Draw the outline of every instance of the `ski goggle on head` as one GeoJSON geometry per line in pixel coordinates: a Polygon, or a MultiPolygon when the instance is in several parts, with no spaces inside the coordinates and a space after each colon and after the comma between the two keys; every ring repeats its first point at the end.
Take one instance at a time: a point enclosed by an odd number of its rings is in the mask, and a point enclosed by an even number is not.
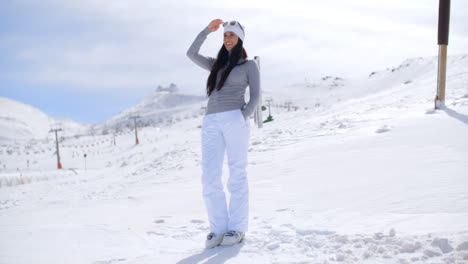
{"type": "Polygon", "coordinates": [[[227,21],[223,23],[223,27],[224,27],[228,26],[226,25],[235,26],[237,23],[244,34],[245,34],[243,27],[238,21],[233,21],[227,22],[227,21]]]}

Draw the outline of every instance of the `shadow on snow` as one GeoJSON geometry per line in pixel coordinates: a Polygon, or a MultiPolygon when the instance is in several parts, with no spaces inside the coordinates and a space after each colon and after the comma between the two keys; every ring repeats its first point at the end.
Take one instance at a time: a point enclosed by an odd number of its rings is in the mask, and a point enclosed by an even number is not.
{"type": "Polygon", "coordinates": [[[231,246],[219,246],[215,248],[210,249],[206,249],[201,252],[194,255],[181,260],[176,264],[219,264],[224,263],[228,260],[237,256],[241,249],[245,245],[242,243],[237,245],[231,246]],[[205,261],[207,262],[202,262],[205,261]]]}

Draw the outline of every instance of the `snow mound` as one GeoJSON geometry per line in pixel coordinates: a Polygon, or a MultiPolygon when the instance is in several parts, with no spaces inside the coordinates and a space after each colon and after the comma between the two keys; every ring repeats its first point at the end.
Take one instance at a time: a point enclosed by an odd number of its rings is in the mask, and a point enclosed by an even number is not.
{"type": "Polygon", "coordinates": [[[13,100],[2,97],[0,97],[0,140],[26,139],[35,138],[45,138],[50,128],[49,123],[54,121],[53,119],[36,108],[13,100]]]}
{"type": "Polygon", "coordinates": [[[41,140],[50,137],[49,132],[51,128],[60,128],[64,130],[61,136],[73,135],[81,133],[87,130],[87,126],[82,124],[77,123],[70,119],[56,120],[34,107],[17,101],[2,97],[0,97],[0,141],[6,142],[14,140],[41,140]]]}
{"type": "Polygon", "coordinates": [[[145,98],[138,104],[130,108],[124,110],[120,113],[108,120],[104,122],[95,125],[91,128],[96,131],[111,130],[119,131],[125,128],[132,128],[134,125],[130,117],[138,116],[138,126],[160,126],[184,119],[195,117],[204,113],[203,107],[206,103],[206,97],[164,92],[154,92],[145,98]]]}

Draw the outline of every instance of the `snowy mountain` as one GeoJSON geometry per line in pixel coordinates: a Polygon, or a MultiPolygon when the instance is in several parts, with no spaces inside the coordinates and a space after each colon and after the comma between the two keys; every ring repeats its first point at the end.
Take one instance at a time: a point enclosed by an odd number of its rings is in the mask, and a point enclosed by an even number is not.
{"type": "Polygon", "coordinates": [[[92,127],[92,130],[101,132],[105,130],[121,131],[126,128],[129,129],[133,129],[134,121],[130,119],[133,116],[139,116],[138,121],[138,126],[160,126],[169,124],[184,119],[196,117],[204,113],[203,107],[206,105],[206,98],[201,96],[187,95],[162,91],[157,91],[144,98],[141,102],[135,106],[124,110],[121,113],[102,123],[97,124],[92,127]]]}
{"type": "MultiPolygon", "coordinates": [[[[342,102],[374,95],[381,92],[401,88],[414,89],[414,84],[422,83],[426,85],[424,95],[430,94],[431,98],[435,96],[436,82],[433,80],[437,78],[437,57],[433,57],[423,58],[419,57],[406,60],[396,67],[388,68],[384,70],[371,72],[367,78],[351,80],[332,76],[326,76],[314,81],[294,84],[280,89],[272,89],[266,88],[262,98],[276,98],[277,103],[283,106],[285,102],[292,102],[292,104],[302,108],[318,108],[315,110],[325,109],[340,102],[342,102]]],[[[452,73],[454,78],[462,78],[462,84],[466,77],[463,71],[466,69],[466,61],[467,55],[449,56],[449,64],[452,68],[451,71],[457,73],[452,73]]],[[[449,87],[446,91],[450,92],[449,87]]]]}
{"type": "MultiPolygon", "coordinates": [[[[151,125],[139,127],[140,144],[135,145],[135,133],[130,129],[124,129],[115,136],[98,133],[66,138],[59,144],[64,169],[56,170],[55,142],[8,142],[0,146],[0,263],[116,263],[123,264],[168,263],[192,264],[197,263],[416,263],[468,263],[468,176],[468,54],[448,57],[446,109],[433,110],[437,73],[437,58],[411,58],[396,67],[374,72],[358,80],[348,80],[337,77],[326,77],[307,83],[292,85],[279,90],[265,89],[263,99],[271,96],[273,120],[260,129],[251,121],[248,171],[250,194],[250,225],[246,237],[240,245],[204,250],[204,239],[209,230],[201,192],[200,109],[206,102],[159,94],[122,113],[107,124],[118,125],[134,114],[142,116],[141,120],[156,120],[167,106],[180,120],[162,125],[151,125]],[[288,110],[283,104],[286,100],[299,107],[288,110]]],[[[223,182],[227,180],[229,172],[225,159],[223,182]]]]}
{"type": "Polygon", "coordinates": [[[196,96],[172,93],[162,91],[152,93],[135,106],[124,110],[120,113],[106,121],[92,125],[82,124],[77,123],[70,119],[66,119],[56,120],[42,112],[38,109],[28,105],[6,98],[0,98],[0,140],[5,142],[15,140],[28,140],[37,139],[41,140],[52,137],[49,133],[51,128],[62,128],[61,137],[71,137],[80,135],[111,133],[132,130],[134,126],[134,121],[129,118],[133,116],[139,116],[138,122],[138,126],[159,126],[171,124],[180,121],[184,119],[196,117],[204,113],[203,109],[206,104],[206,98],[201,96],[196,96]]]}
{"type": "Polygon", "coordinates": [[[37,139],[41,140],[49,137],[49,132],[51,128],[61,128],[65,131],[64,135],[73,135],[85,131],[87,126],[75,122],[69,119],[57,120],[47,115],[38,109],[34,107],[6,98],[0,97],[0,141],[5,142],[16,140],[26,140],[37,139]]]}

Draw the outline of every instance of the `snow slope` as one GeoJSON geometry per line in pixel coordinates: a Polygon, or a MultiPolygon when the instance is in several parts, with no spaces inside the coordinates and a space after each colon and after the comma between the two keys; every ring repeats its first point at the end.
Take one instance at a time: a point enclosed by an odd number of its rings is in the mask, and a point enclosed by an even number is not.
{"type": "Polygon", "coordinates": [[[6,98],[0,96],[0,141],[5,142],[16,140],[42,140],[49,137],[49,132],[51,128],[61,128],[71,134],[76,134],[86,130],[88,126],[77,123],[69,119],[57,120],[47,115],[38,109],[34,107],[6,98]]]}
{"type": "Polygon", "coordinates": [[[136,105],[123,111],[105,122],[94,125],[92,129],[101,134],[103,130],[107,130],[120,131],[131,126],[132,130],[134,126],[134,121],[129,119],[133,116],[139,116],[138,122],[138,126],[161,126],[165,124],[174,122],[204,114],[203,106],[206,106],[206,98],[201,96],[186,95],[182,94],[166,92],[160,92],[156,91],[149,95],[136,105]]]}
{"type": "Polygon", "coordinates": [[[134,124],[130,117],[135,116],[141,116],[138,120],[138,126],[159,126],[204,114],[203,106],[206,104],[206,97],[164,92],[153,92],[139,103],[135,106],[124,110],[120,113],[106,121],[92,125],[79,124],[70,119],[56,120],[42,112],[38,109],[28,105],[6,98],[0,97],[0,141],[6,142],[16,140],[23,140],[21,141],[34,140],[55,139],[53,135],[48,134],[51,128],[62,128],[60,136],[65,138],[80,135],[118,133],[132,129],[134,124]]]}
{"type": "MultiPolygon", "coordinates": [[[[374,73],[360,80],[343,80],[343,85],[329,90],[330,83],[314,86],[323,91],[312,96],[307,85],[296,85],[303,95],[288,99],[302,107],[293,112],[281,107],[271,109],[275,122],[266,123],[262,129],[252,128],[249,151],[250,229],[243,243],[235,246],[203,250],[204,239],[209,230],[201,194],[200,173],[200,125],[203,117],[199,115],[158,126],[147,126],[139,130],[140,144],[135,147],[133,131],[124,131],[116,136],[116,146],[110,134],[67,138],[61,143],[64,169],[56,171],[53,151],[39,151],[51,147],[52,143],[38,143],[30,148],[40,150],[26,155],[22,145],[19,151],[8,149],[10,145],[0,147],[0,263],[285,263],[468,263],[468,109],[468,55],[451,56],[448,65],[446,110],[432,110],[436,79],[437,58],[420,58],[407,60],[399,67],[374,73]],[[27,169],[24,165],[25,157],[38,161],[27,169]],[[89,153],[85,171],[83,155],[89,153]],[[315,107],[317,97],[323,103],[315,107]],[[20,172],[26,184],[21,184],[20,172]]],[[[272,89],[269,94],[275,102],[281,102],[285,95],[272,89]]],[[[228,173],[227,164],[223,170],[225,181],[228,173]]]]}
{"type": "MultiPolygon", "coordinates": [[[[372,72],[365,78],[354,80],[350,80],[332,76],[326,76],[320,79],[314,81],[296,84],[278,89],[265,88],[264,99],[271,97],[277,99],[276,103],[282,105],[288,100],[298,107],[312,109],[316,111],[326,110],[331,106],[353,99],[357,99],[369,96],[375,96],[382,92],[391,94],[394,89],[410,89],[411,94],[420,93],[421,99],[427,100],[428,99],[432,100],[435,96],[437,72],[437,57],[425,58],[420,57],[405,60],[399,66],[385,69],[385,70],[372,72]]],[[[451,68],[448,73],[451,77],[459,82],[447,84],[455,87],[448,87],[446,92],[450,93],[464,87],[465,89],[467,80],[466,65],[467,55],[450,56],[448,64],[451,68]]],[[[451,98],[448,94],[446,98],[451,98]]]]}

